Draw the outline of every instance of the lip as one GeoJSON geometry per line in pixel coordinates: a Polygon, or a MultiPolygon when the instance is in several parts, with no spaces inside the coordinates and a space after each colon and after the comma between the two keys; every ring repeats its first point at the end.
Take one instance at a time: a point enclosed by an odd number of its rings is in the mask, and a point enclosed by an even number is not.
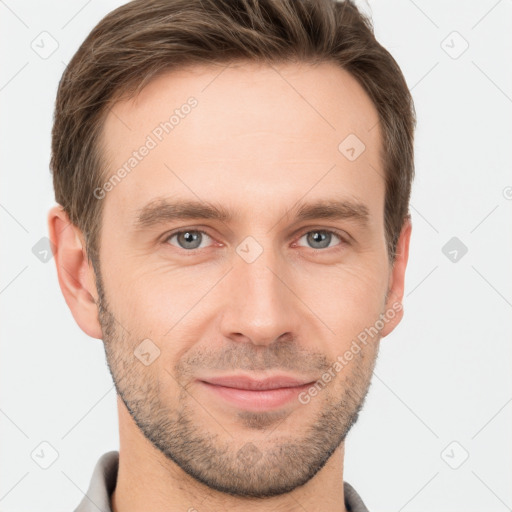
{"type": "Polygon", "coordinates": [[[242,375],[215,377],[199,380],[200,384],[213,395],[230,404],[242,409],[256,411],[272,410],[283,406],[295,398],[298,404],[298,395],[309,387],[315,382],[308,379],[301,379],[283,375],[257,379],[242,375]]]}
{"type": "Polygon", "coordinates": [[[305,379],[300,379],[289,376],[283,375],[257,379],[244,375],[234,375],[230,376],[215,377],[202,379],[202,381],[211,384],[225,387],[248,390],[255,390],[259,391],[270,390],[281,388],[289,388],[302,386],[306,384],[310,384],[312,381],[305,379]]]}

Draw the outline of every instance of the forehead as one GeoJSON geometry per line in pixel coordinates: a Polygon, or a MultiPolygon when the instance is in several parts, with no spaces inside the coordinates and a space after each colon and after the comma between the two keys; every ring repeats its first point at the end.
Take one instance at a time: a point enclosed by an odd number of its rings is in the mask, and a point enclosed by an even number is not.
{"type": "Polygon", "coordinates": [[[242,215],[260,214],[258,218],[270,217],[301,199],[357,198],[359,202],[366,202],[376,216],[383,210],[384,188],[381,155],[381,136],[375,106],[353,76],[333,63],[268,65],[250,62],[218,66],[195,66],[162,74],[151,82],[135,97],[115,104],[106,119],[102,135],[106,165],[105,182],[115,175],[122,178],[113,180],[104,200],[105,218],[110,210],[129,224],[145,204],[167,195],[176,197],[230,204],[242,215]]]}

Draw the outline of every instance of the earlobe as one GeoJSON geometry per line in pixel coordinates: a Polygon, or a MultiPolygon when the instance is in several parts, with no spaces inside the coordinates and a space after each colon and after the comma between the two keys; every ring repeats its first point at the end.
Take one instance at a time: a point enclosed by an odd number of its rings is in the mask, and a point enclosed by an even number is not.
{"type": "Polygon", "coordinates": [[[75,320],[81,329],[88,335],[94,338],[102,339],[101,325],[98,320],[98,310],[97,305],[98,295],[96,290],[94,269],[88,261],[82,233],[76,226],[72,225],[67,214],[59,204],[49,210],[48,217],[49,238],[54,245],[54,256],[60,288],[75,320]]]}
{"type": "Polygon", "coordinates": [[[386,304],[385,313],[389,320],[385,325],[381,332],[381,336],[384,337],[391,333],[401,320],[403,316],[403,307],[402,303],[403,299],[405,283],[405,273],[408,260],[410,239],[412,228],[410,215],[404,221],[396,249],[396,255],[389,281],[388,292],[388,296],[386,304]]]}

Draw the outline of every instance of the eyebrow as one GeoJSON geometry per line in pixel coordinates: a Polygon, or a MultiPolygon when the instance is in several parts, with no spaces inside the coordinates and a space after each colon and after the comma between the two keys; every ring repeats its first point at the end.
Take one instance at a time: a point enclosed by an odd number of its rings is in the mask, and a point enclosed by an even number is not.
{"type": "MultiPolygon", "coordinates": [[[[232,212],[223,206],[194,200],[169,200],[160,198],[152,201],[137,211],[137,217],[135,223],[135,229],[141,230],[165,223],[179,220],[194,219],[215,220],[224,223],[230,223],[238,212],[232,212]]],[[[363,227],[367,226],[369,219],[369,208],[359,201],[329,199],[310,203],[299,202],[280,218],[294,216],[296,222],[319,219],[342,220],[353,220],[363,227]]]]}

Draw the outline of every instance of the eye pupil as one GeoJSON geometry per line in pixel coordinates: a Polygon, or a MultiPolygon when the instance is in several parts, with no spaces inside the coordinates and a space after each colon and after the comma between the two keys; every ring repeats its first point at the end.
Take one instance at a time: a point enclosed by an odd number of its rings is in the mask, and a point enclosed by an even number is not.
{"type": "MultiPolygon", "coordinates": [[[[190,232],[186,231],[179,234],[178,235],[178,241],[181,237],[184,240],[185,246],[182,248],[193,249],[197,248],[200,244],[200,233],[198,232],[190,232]],[[198,241],[199,239],[199,244],[194,245],[196,246],[191,247],[187,244],[193,243],[198,241]]],[[[181,242],[180,240],[180,245],[182,245],[181,242]]]]}
{"type": "Polygon", "coordinates": [[[313,244],[315,244],[320,243],[320,247],[314,247],[317,248],[323,248],[328,247],[330,242],[331,234],[323,231],[312,231],[309,236],[309,237],[313,244]]]}

